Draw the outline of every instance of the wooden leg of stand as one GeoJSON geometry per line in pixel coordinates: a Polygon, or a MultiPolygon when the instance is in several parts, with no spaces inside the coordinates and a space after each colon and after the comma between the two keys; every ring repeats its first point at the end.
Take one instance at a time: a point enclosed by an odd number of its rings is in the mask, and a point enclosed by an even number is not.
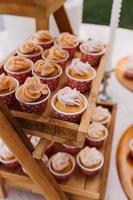
{"type": "Polygon", "coordinates": [[[0,198],[5,198],[7,196],[6,192],[5,183],[4,179],[0,176],[0,198]]]}
{"type": "Polygon", "coordinates": [[[39,165],[33,158],[31,154],[26,147],[21,141],[19,137],[3,113],[0,110],[0,137],[3,141],[14,154],[18,160],[21,165],[22,165],[33,181],[40,189],[47,200],[55,200],[53,199],[60,200],[67,200],[66,196],[63,193],[59,188],[57,185],[58,190],[57,188],[56,190],[52,183],[52,182],[51,180],[50,182],[45,173],[39,165]]]}
{"type": "Polygon", "coordinates": [[[49,28],[49,19],[45,18],[36,18],[36,31],[41,30],[48,30],[49,28]]]}
{"type": "Polygon", "coordinates": [[[61,6],[55,13],[54,11],[54,17],[60,32],[68,32],[73,34],[73,30],[69,20],[68,16],[64,7],[65,6],[61,6]]]}

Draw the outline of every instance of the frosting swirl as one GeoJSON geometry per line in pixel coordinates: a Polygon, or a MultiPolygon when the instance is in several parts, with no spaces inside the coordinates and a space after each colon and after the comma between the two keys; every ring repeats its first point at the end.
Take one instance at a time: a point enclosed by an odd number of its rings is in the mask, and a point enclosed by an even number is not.
{"type": "Polygon", "coordinates": [[[59,91],[57,94],[57,98],[59,102],[60,102],[64,105],[73,105],[80,106],[81,104],[82,98],[81,100],[80,92],[75,89],[71,89],[70,87],[66,87],[60,90],[59,91]]]}
{"type": "Polygon", "coordinates": [[[84,149],[80,151],[79,156],[81,164],[83,164],[85,167],[90,168],[100,164],[102,158],[101,154],[100,150],[99,152],[96,148],[85,147],[84,149]]]}
{"type": "Polygon", "coordinates": [[[52,163],[53,170],[58,171],[63,171],[69,164],[69,158],[67,154],[62,152],[58,152],[53,158],[52,163]]]}
{"type": "Polygon", "coordinates": [[[83,44],[83,48],[86,52],[91,53],[97,53],[101,52],[103,48],[103,45],[100,41],[90,40],[84,43],[83,44]]]}
{"type": "Polygon", "coordinates": [[[35,43],[43,43],[51,41],[53,38],[53,37],[48,30],[42,30],[38,31],[38,32],[34,34],[34,38],[33,39],[35,43]]]}
{"type": "Polygon", "coordinates": [[[59,72],[59,66],[57,64],[49,62],[50,61],[40,60],[36,62],[35,65],[35,73],[36,73],[42,76],[46,77],[52,75],[55,71],[56,75],[55,73],[56,76],[59,72]]]}
{"type": "Polygon", "coordinates": [[[21,56],[12,56],[6,63],[5,65],[7,69],[13,72],[25,71],[26,70],[32,67],[31,64],[31,63],[28,59],[21,56]]]}
{"type": "Polygon", "coordinates": [[[105,134],[105,127],[101,124],[96,122],[92,122],[94,123],[91,123],[88,129],[88,136],[92,138],[97,139],[102,138],[105,134]]]}
{"type": "Polygon", "coordinates": [[[67,32],[63,32],[65,33],[60,34],[60,36],[59,36],[57,41],[59,45],[64,46],[75,46],[78,42],[77,38],[73,35],[67,32]]]}
{"type": "Polygon", "coordinates": [[[22,44],[19,48],[20,52],[24,54],[27,54],[35,52],[39,52],[39,49],[38,45],[31,41],[26,41],[26,42],[22,44]]]}
{"type": "Polygon", "coordinates": [[[24,84],[20,86],[17,90],[17,95],[18,93],[19,98],[22,102],[26,102],[28,103],[37,101],[42,95],[48,95],[49,91],[48,90],[48,86],[45,84],[41,83],[39,78],[32,77],[28,77],[30,78],[27,78],[24,84]]]}
{"type": "Polygon", "coordinates": [[[83,63],[83,62],[79,60],[81,59],[76,58],[74,59],[73,59],[71,64],[70,67],[70,68],[73,72],[73,74],[80,75],[82,76],[89,75],[90,71],[91,65],[87,63],[83,63]]]}
{"type": "Polygon", "coordinates": [[[8,91],[9,92],[13,91],[16,87],[16,83],[15,82],[11,77],[7,76],[3,73],[3,74],[0,75],[0,92],[8,91]]]}
{"type": "Polygon", "coordinates": [[[103,106],[98,106],[93,110],[92,117],[92,121],[96,121],[99,122],[106,119],[110,116],[109,110],[106,108],[101,107],[103,106]]]}
{"type": "Polygon", "coordinates": [[[58,61],[58,60],[62,60],[62,59],[66,58],[67,54],[66,51],[58,47],[54,46],[53,47],[49,49],[49,52],[47,56],[48,59],[58,61]]]}
{"type": "Polygon", "coordinates": [[[35,136],[31,136],[30,140],[34,148],[35,146],[36,148],[36,146],[40,140],[40,137],[35,136]]]}

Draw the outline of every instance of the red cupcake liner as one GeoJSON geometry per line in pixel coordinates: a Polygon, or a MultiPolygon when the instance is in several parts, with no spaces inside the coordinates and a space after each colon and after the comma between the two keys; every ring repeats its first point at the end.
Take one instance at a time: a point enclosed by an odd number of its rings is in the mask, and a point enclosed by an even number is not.
{"type": "Polygon", "coordinates": [[[15,169],[21,166],[20,165],[18,162],[19,161],[7,161],[7,164],[5,160],[2,164],[6,167],[11,169],[15,169]]]}
{"type": "Polygon", "coordinates": [[[40,78],[40,81],[43,83],[48,85],[51,91],[54,91],[57,87],[59,82],[59,78],[57,78],[49,80],[45,80],[40,78]]]}
{"type": "Polygon", "coordinates": [[[89,171],[85,170],[82,168],[80,168],[83,173],[89,176],[93,176],[99,173],[100,170],[93,171],[89,171]]]}
{"type": "Polygon", "coordinates": [[[77,50],[77,47],[70,47],[66,48],[62,48],[65,50],[69,53],[69,59],[71,59],[75,57],[75,54],[77,50]]]}
{"type": "Polygon", "coordinates": [[[76,114],[78,115],[72,114],[74,115],[68,115],[62,114],[58,112],[54,111],[53,116],[54,118],[59,119],[66,121],[67,121],[75,123],[79,123],[81,119],[82,114],[76,114]]]}
{"type": "Polygon", "coordinates": [[[74,147],[72,147],[68,145],[64,144],[63,143],[63,147],[65,151],[66,152],[71,154],[75,154],[80,153],[78,152],[82,149],[81,148],[77,147],[72,146],[74,147]]]}
{"type": "Polygon", "coordinates": [[[47,43],[49,42],[45,43],[44,43],[40,44],[42,43],[39,44],[43,49],[44,50],[51,48],[54,44],[52,40],[52,42],[47,43]]]}
{"type": "Polygon", "coordinates": [[[4,102],[8,107],[10,107],[16,103],[15,92],[14,90],[14,92],[8,95],[3,96],[5,95],[1,96],[0,97],[0,101],[1,99],[3,103],[4,102]]]}
{"type": "Polygon", "coordinates": [[[91,64],[92,67],[97,67],[99,64],[100,60],[102,56],[103,55],[91,55],[84,52],[81,52],[81,61],[85,62],[89,62],[87,63],[91,64]]]}
{"type": "Polygon", "coordinates": [[[104,141],[104,139],[102,140],[96,140],[90,139],[88,136],[86,139],[86,144],[91,147],[94,147],[99,148],[101,145],[102,147],[102,145],[104,141]]]}
{"type": "Polygon", "coordinates": [[[32,76],[32,68],[30,71],[24,72],[19,74],[18,72],[18,74],[11,72],[11,73],[6,71],[6,73],[10,76],[15,78],[19,81],[20,85],[24,83],[27,78],[32,76]]]}

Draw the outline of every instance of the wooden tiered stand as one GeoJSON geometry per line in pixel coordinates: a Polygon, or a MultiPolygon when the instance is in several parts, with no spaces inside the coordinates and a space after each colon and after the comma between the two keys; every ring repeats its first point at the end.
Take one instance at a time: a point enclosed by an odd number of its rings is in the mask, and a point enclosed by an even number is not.
{"type": "MultiPolygon", "coordinates": [[[[103,200],[105,195],[109,163],[113,133],[116,109],[116,105],[112,104],[102,104],[103,106],[108,107],[112,115],[111,122],[108,124],[109,134],[108,140],[104,144],[101,150],[103,153],[105,158],[105,162],[103,170],[97,176],[90,178],[84,175],[77,169],[73,176],[67,181],[58,184],[48,170],[41,160],[43,154],[50,140],[60,143],[64,143],[81,147],[84,145],[89,123],[91,118],[92,111],[96,104],[99,89],[105,69],[109,53],[109,46],[107,52],[103,57],[98,68],[96,77],[91,85],[91,89],[87,95],[89,106],[83,115],[79,125],[73,123],[55,119],[51,117],[51,113],[50,100],[45,114],[40,116],[13,110],[10,112],[8,108],[0,101],[0,136],[3,141],[15,155],[19,162],[26,171],[28,175],[23,172],[21,168],[14,170],[10,170],[1,165],[0,168],[0,196],[5,198],[6,194],[5,185],[8,185],[41,194],[48,200],[65,200],[69,199],[74,200],[100,199],[103,200]],[[35,135],[41,137],[40,141],[35,150],[25,134],[35,135]],[[67,196],[63,193],[66,192],[67,196]]],[[[25,0],[0,0],[0,13],[8,14],[12,14],[24,16],[35,17],[37,24],[37,29],[48,29],[48,20],[50,15],[53,13],[60,31],[61,32],[66,31],[73,33],[72,29],[63,5],[64,1],[62,0],[25,0]]],[[[66,81],[63,77],[57,90],[61,88],[65,85],[66,81]]],[[[2,65],[5,63],[8,58],[7,58],[0,64],[2,65]]],[[[60,146],[58,143],[57,148],[61,151],[60,146]]]]}

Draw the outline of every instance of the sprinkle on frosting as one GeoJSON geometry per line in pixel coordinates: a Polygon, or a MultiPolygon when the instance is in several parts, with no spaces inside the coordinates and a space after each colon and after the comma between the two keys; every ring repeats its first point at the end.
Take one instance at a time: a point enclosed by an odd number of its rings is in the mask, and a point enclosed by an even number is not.
{"type": "Polygon", "coordinates": [[[80,92],[75,89],[71,89],[70,87],[66,87],[60,90],[59,91],[57,94],[58,101],[62,103],[64,105],[73,105],[80,106],[82,100],[81,99],[80,92]]]}
{"type": "Polygon", "coordinates": [[[55,60],[56,61],[61,60],[65,58],[66,58],[67,55],[65,50],[62,49],[58,47],[54,46],[50,48],[49,51],[47,58],[51,60],[55,60]]]}
{"type": "Polygon", "coordinates": [[[103,49],[103,45],[100,41],[90,40],[84,43],[83,44],[83,48],[86,52],[91,53],[98,53],[102,51],[103,49]]]}
{"type": "Polygon", "coordinates": [[[98,106],[93,110],[92,117],[92,121],[96,121],[99,122],[106,119],[110,116],[109,110],[106,108],[101,107],[103,106],[98,106]]]}
{"type": "Polygon", "coordinates": [[[89,74],[90,72],[91,65],[87,63],[83,63],[83,62],[79,60],[81,59],[76,58],[74,59],[73,59],[71,64],[70,67],[70,68],[73,72],[73,74],[84,76],[89,74]]]}
{"type": "Polygon", "coordinates": [[[34,34],[33,42],[34,40],[34,42],[39,44],[51,41],[53,38],[53,37],[48,30],[42,30],[38,31],[38,32],[34,34]]]}
{"type": "Polygon", "coordinates": [[[80,151],[79,155],[81,164],[83,164],[85,167],[90,168],[92,167],[100,164],[102,157],[101,152],[99,151],[95,148],[85,147],[84,149],[80,151]]]}
{"type": "Polygon", "coordinates": [[[62,32],[58,38],[58,44],[62,46],[75,46],[78,42],[77,38],[73,35],[67,32],[64,32],[63,34],[62,32]]]}
{"type": "Polygon", "coordinates": [[[38,45],[31,41],[26,41],[26,42],[22,44],[19,48],[20,52],[24,54],[26,54],[39,51],[39,49],[38,45]]]}
{"type": "Polygon", "coordinates": [[[103,137],[105,134],[105,129],[104,125],[101,124],[97,122],[94,122],[90,124],[88,130],[88,136],[95,139],[99,139],[103,137]]]}
{"type": "Polygon", "coordinates": [[[59,66],[57,64],[49,62],[50,61],[40,60],[36,62],[35,65],[35,73],[36,73],[42,76],[46,77],[51,75],[55,72],[57,72],[58,75],[59,71],[59,66]]]}
{"type": "Polygon", "coordinates": [[[69,164],[69,158],[67,154],[62,152],[57,152],[59,153],[55,154],[54,158],[53,156],[52,164],[53,170],[57,171],[61,171],[65,169],[69,164]]]}
{"type": "Polygon", "coordinates": [[[35,102],[36,101],[43,95],[48,95],[49,91],[48,90],[48,86],[45,84],[41,83],[39,78],[32,77],[28,77],[30,78],[27,78],[24,84],[19,87],[17,91],[17,95],[18,95],[20,100],[23,102],[27,102],[27,103],[31,102],[35,102]]]}
{"type": "Polygon", "coordinates": [[[30,68],[31,68],[31,63],[28,59],[21,56],[13,56],[10,58],[9,59],[6,63],[5,65],[7,69],[13,72],[17,72],[26,70],[30,68]]]}
{"type": "Polygon", "coordinates": [[[14,79],[8,76],[7,77],[4,73],[0,75],[0,92],[4,92],[5,91],[9,92],[13,91],[16,87],[16,85],[14,79]]]}

